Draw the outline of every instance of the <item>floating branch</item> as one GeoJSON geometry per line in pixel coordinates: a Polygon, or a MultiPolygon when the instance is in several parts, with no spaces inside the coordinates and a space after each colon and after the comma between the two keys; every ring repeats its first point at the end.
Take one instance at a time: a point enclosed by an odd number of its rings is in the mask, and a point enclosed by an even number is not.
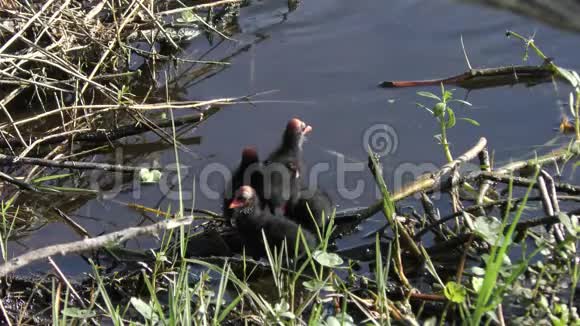
{"type": "Polygon", "coordinates": [[[396,88],[426,86],[437,86],[441,84],[458,86],[467,89],[476,89],[496,87],[522,83],[531,86],[542,83],[551,81],[553,78],[558,76],[549,64],[544,64],[539,66],[519,66],[503,67],[483,69],[472,69],[462,74],[451,77],[440,79],[409,81],[384,81],[378,85],[383,88],[396,88]]]}

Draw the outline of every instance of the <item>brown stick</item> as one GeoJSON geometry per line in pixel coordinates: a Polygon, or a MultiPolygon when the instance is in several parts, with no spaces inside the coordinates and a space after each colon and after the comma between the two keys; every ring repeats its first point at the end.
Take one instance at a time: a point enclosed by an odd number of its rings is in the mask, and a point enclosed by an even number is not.
{"type": "Polygon", "coordinates": [[[419,293],[410,293],[409,296],[410,299],[421,301],[435,301],[444,302],[448,301],[446,297],[442,295],[435,294],[419,293]]]}
{"type": "Polygon", "coordinates": [[[555,76],[549,65],[542,65],[538,66],[521,66],[503,67],[483,69],[472,69],[464,73],[451,77],[440,79],[409,81],[384,81],[378,85],[383,88],[396,88],[407,87],[430,86],[437,86],[441,84],[450,85],[455,85],[467,89],[476,89],[494,87],[524,83],[528,85],[533,85],[549,81],[555,76]]]}

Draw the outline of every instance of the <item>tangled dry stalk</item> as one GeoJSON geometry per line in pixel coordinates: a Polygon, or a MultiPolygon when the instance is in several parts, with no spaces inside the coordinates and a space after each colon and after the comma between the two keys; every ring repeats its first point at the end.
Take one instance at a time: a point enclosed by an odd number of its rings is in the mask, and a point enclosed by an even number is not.
{"type": "MultiPolygon", "coordinates": [[[[98,131],[115,129],[118,123],[125,125],[144,125],[155,129],[156,123],[148,119],[145,111],[186,109],[200,111],[211,105],[227,103],[234,99],[216,99],[209,101],[171,101],[168,97],[161,103],[155,93],[166,94],[157,84],[156,69],[170,59],[174,62],[194,62],[174,55],[180,50],[180,44],[208,30],[217,31],[216,24],[221,23],[238,8],[240,0],[225,0],[187,5],[182,3],[147,0],[122,1],[98,0],[78,2],[67,0],[52,0],[37,2],[2,0],[0,8],[0,82],[2,88],[0,92],[0,147],[7,149],[6,153],[19,159],[29,156],[41,156],[45,159],[52,160],[75,152],[74,140],[98,131]],[[136,85],[140,86],[139,95],[133,94],[136,85]],[[135,69],[135,61],[144,62],[135,69]],[[221,20],[216,19],[216,12],[220,14],[221,20]],[[163,53],[163,48],[169,48],[168,53],[163,53]]],[[[17,172],[26,181],[41,173],[39,167],[17,172]]],[[[224,64],[219,62],[199,62],[208,65],[224,64]]]]}

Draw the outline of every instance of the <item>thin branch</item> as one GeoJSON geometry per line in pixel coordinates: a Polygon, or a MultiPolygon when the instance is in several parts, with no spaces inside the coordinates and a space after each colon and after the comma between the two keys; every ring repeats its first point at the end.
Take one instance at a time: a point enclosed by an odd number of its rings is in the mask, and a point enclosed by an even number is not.
{"type": "Polygon", "coordinates": [[[157,235],[162,231],[174,229],[183,226],[189,225],[195,221],[194,217],[165,220],[154,224],[142,227],[132,227],[93,238],[86,239],[78,241],[54,245],[30,251],[26,253],[8,260],[8,261],[0,266],[0,277],[2,277],[32,263],[54,256],[60,255],[62,256],[73,253],[78,253],[101,248],[126,241],[144,235],[157,235]]]}

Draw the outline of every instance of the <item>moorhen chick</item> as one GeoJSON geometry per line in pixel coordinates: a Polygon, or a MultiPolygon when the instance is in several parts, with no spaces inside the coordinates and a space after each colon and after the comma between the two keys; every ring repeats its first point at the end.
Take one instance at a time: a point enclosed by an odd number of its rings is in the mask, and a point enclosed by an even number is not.
{"type": "Polygon", "coordinates": [[[233,213],[233,209],[229,208],[231,202],[235,191],[244,185],[249,185],[256,189],[258,197],[262,198],[263,180],[262,182],[261,166],[256,149],[253,147],[245,147],[242,152],[242,158],[240,163],[232,175],[231,179],[226,184],[223,196],[223,217],[230,222],[233,213]]]}
{"type": "Polygon", "coordinates": [[[272,214],[279,215],[287,215],[287,203],[291,200],[297,200],[298,195],[301,184],[301,179],[303,170],[302,151],[302,146],[306,136],[313,128],[297,118],[293,118],[288,122],[280,145],[268,158],[264,163],[263,173],[265,206],[269,209],[272,214]]]}
{"type": "Polygon", "coordinates": [[[293,200],[288,204],[287,215],[294,221],[311,231],[316,233],[317,226],[322,232],[322,225],[327,223],[334,210],[334,205],[330,197],[325,191],[318,189],[314,189],[302,188],[299,193],[297,198],[293,200]],[[310,212],[312,212],[313,220],[310,213],[310,212]]]}
{"type": "MultiPolygon", "coordinates": [[[[289,252],[293,254],[296,243],[299,243],[299,254],[301,255],[306,251],[297,233],[300,227],[299,225],[283,216],[273,216],[261,209],[261,204],[255,190],[250,186],[245,185],[239,188],[229,206],[234,212],[234,217],[233,222],[239,233],[247,254],[259,258],[264,257],[266,253],[263,241],[262,231],[263,229],[271,249],[275,246],[280,249],[284,240],[286,240],[289,252]]],[[[309,248],[313,250],[317,245],[316,237],[309,231],[301,229],[309,248]]]]}

